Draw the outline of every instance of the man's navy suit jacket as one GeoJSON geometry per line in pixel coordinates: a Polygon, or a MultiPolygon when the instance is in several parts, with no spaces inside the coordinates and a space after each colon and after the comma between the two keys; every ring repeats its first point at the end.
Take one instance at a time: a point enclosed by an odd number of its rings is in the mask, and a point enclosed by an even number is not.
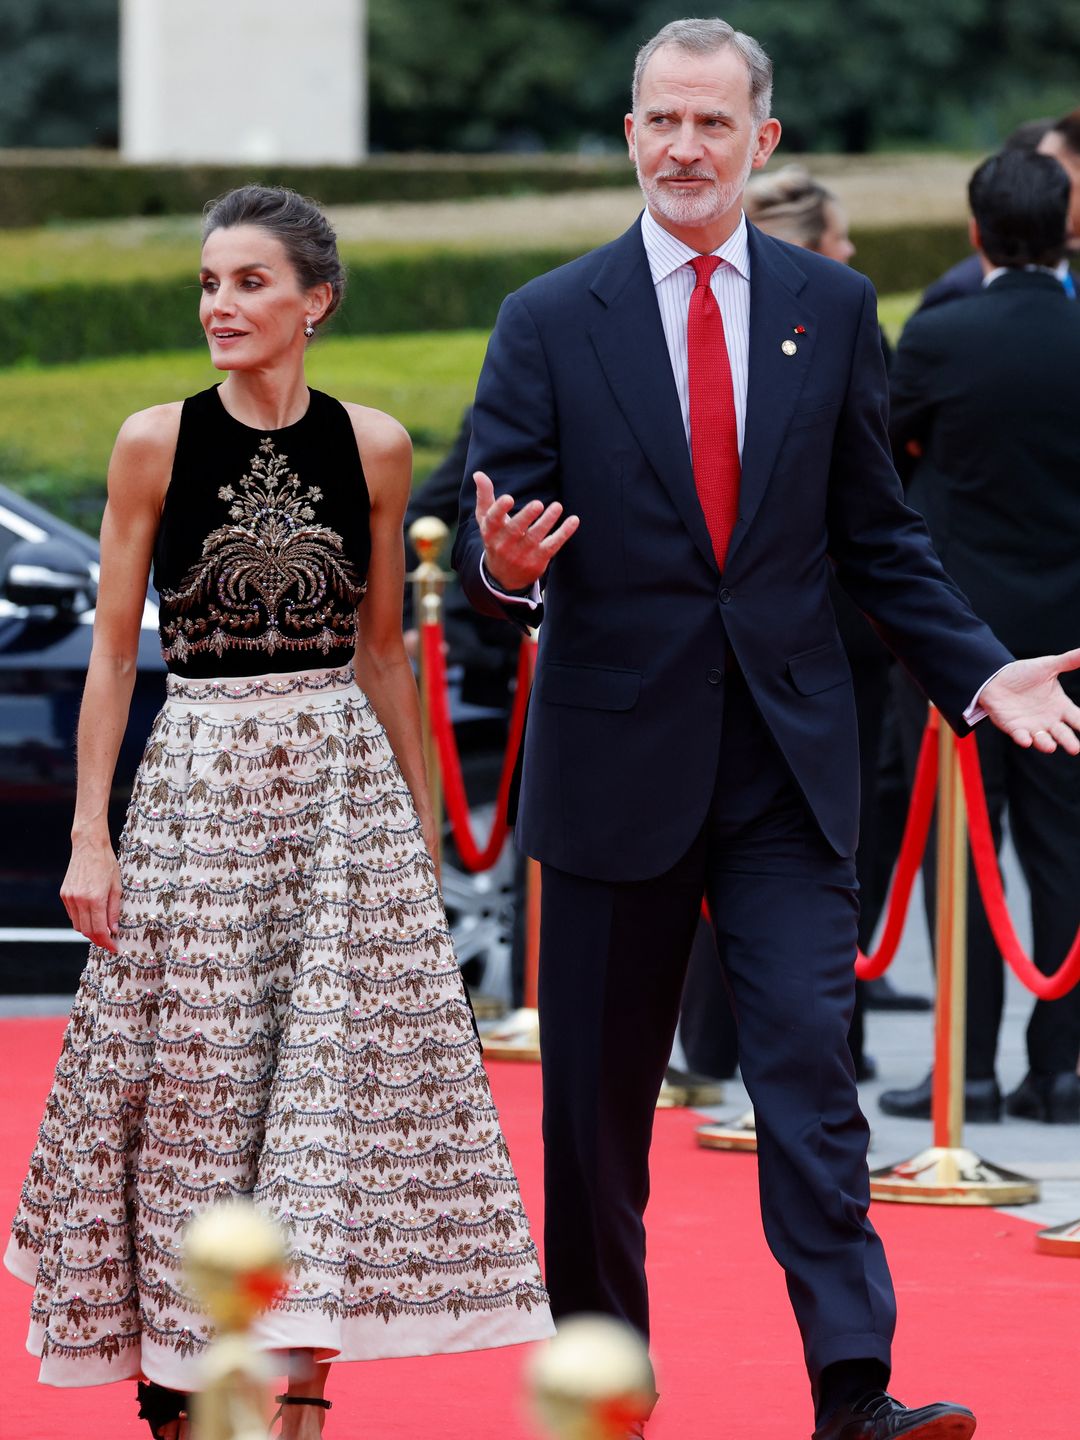
{"type": "Polygon", "coordinates": [[[873,289],[864,277],[834,262],[749,230],[751,273],[749,380],[738,519],[721,576],[694,486],[690,455],[640,225],[612,243],[530,283],[503,302],[478,385],[454,562],[471,602],[483,612],[536,621],[496,599],[482,582],[472,473],[479,468],[517,502],[558,500],[582,521],[545,576],[542,633],[526,740],[517,836],[523,849],[546,864],[599,880],[632,881],[662,874],[686,853],[705,820],[717,772],[729,648],[829,843],[842,856],[854,853],[858,821],[857,733],[851,679],[827,589],[831,561],[841,582],[956,729],[979,686],[1010,658],[941,569],[921,518],[904,505],[886,434],[887,392],[873,289]]]}

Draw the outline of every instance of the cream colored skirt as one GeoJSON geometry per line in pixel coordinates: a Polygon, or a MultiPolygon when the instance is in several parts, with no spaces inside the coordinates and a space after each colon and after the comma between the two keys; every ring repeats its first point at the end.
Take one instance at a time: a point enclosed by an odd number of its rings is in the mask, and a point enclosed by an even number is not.
{"type": "Polygon", "coordinates": [[[91,947],[5,1258],[9,1269],[34,1286],[28,1347],[41,1357],[41,1381],[66,1387],[142,1376],[175,1389],[197,1388],[196,1363],[210,1332],[181,1274],[182,1231],[191,1216],[217,1199],[247,1194],[284,1226],[292,1256],[288,1292],[261,1322],[258,1339],[267,1349],[313,1348],[322,1359],[360,1359],[460,1351],[537,1339],[552,1329],[535,1250],[489,1089],[438,891],[412,800],[377,718],[347,668],[221,680],[172,677],[138,772],[120,850],[123,893],[118,955],[91,947]]]}

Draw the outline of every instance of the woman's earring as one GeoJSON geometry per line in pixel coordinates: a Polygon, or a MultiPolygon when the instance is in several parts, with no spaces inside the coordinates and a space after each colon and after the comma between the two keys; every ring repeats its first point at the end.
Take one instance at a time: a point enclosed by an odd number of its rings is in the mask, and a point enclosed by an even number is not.
{"type": "Polygon", "coordinates": [[[305,325],[303,331],[304,336],[309,339],[315,335],[315,329],[311,322],[310,318],[306,318],[305,325]]]}

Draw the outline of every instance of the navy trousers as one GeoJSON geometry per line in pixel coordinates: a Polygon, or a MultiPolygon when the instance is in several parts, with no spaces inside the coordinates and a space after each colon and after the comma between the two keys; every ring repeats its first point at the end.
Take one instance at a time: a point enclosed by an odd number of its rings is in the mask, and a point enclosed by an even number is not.
{"type": "Polygon", "coordinates": [[[707,896],[737,1017],[742,1074],[756,1111],[762,1217],[768,1245],[784,1269],[812,1383],[833,1362],[868,1358],[888,1367],[896,1304],[881,1242],[868,1220],[867,1126],[860,1109],[847,1037],[852,1012],[858,903],[853,859],[839,857],[828,847],[737,671],[728,670],[718,771],[708,821],[687,854],[666,874],[634,884],[599,882],[544,866],[539,997],[543,1058],[547,1281],[556,1317],[586,1311],[613,1314],[649,1335],[644,1216],[649,1193],[648,1155],[656,1100],[676,1027],[686,965],[703,893],[707,896]]]}

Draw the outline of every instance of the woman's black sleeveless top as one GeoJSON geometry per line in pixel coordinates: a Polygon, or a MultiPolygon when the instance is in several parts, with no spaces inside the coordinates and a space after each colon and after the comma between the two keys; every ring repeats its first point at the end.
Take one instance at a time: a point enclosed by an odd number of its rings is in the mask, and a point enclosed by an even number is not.
{"type": "Polygon", "coordinates": [[[365,591],[370,555],[370,501],[351,421],[344,407],[330,396],[311,389],[309,409],[298,422],[274,431],[255,430],[232,418],[214,387],[184,401],[172,474],[163,507],[154,553],[154,582],[159,592],[161,649],[170,671],[188,677],[240,676],[346,665],[354,657],[357,607],[365,591]]]}

